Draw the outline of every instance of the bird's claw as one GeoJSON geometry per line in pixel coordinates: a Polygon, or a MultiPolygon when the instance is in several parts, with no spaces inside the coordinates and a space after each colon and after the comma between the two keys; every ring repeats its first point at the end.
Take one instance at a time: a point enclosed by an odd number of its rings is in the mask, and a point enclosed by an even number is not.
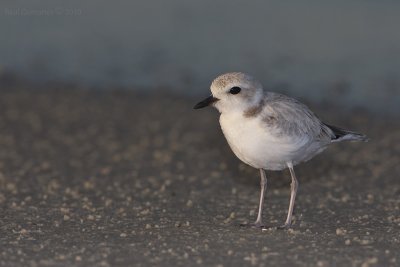
{"type": "Polygon", "coordinates": [[[259,222],[255,222],[253,223],[241,223],[240,226],[243,227],[259,228],[263,228],[266,226],[263,223],[259,222]]]}
{"type": "Polygon", "coordinates": [[[290,229],[291,225],[290,223],[284,223],[286,224],[277,227],[278,230],[286,230],[290,229]]]}

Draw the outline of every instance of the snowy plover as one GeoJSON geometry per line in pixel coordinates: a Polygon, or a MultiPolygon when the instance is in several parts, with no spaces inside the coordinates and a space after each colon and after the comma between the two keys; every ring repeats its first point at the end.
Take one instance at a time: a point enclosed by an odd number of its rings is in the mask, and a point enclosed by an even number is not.
{"type": "Polygon", "coordinates": [[[287,228],[291,227],[292,214],[298,185],[293,166],[310,159],[325,149],[329,144],[342,141],[367,141],[366,136],[361,134],[326,124],[320,121],[307,106],[290,97],[280,94],[264,91],[262,85],[254,78],[244,73],[237,72],[223,74],[215,79],[211,85],[212,95],[195,105],[195,110],[211,105],[217,108],[220,113],[220,123],[223,133],[235,155],[245,163],[260,170],[261,176],[261,193],[257,218],[253,226],[263,228],[262,213],[265,193],[267,186],[267,180],[265,170],[282,170],[289,167],[291,177],[291,195],[287,218],[284,224],[277,228],[287,228]]]}

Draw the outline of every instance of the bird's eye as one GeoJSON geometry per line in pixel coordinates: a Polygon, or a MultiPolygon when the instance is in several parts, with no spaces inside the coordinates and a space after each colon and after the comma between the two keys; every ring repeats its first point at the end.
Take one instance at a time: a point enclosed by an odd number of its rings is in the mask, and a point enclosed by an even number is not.
{"type": "Polygon", "coordinates": [[[239,87],[232,87],[229,91],[230,94],[238,94],[241,90],[241,88],[239,87]]]}

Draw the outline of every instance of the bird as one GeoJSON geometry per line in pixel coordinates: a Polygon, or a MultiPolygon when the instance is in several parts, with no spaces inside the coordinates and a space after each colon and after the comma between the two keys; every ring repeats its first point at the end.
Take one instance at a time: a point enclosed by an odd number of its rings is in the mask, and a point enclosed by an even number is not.
{"type": "Polygon", "coordinates": [[[287,229],[291,227],[292,221],[292,216],[299,184],[293,167],[307,161],[323,151],[331,144],[346,141],[368,141],[366,135],[351,131],[322,122],[306,105],[291,97],[274,92],[266,91],[260,82],[250,75],[242,72],[231,72],[220,75],[212,81],[210,88],[212,94],[208,97],[195,105],[194,110],[210,106],[216,107],[220,114],[219,121],[223,133],[234,154],[243,162],[260,171],[260,197],[256,222],[247,225],[258,228],[266,229],[262,219],[264,200],[267,188],[267,178],[266,171],[280,171],[288,168],[291,175],[291,191],[288,211],[286,219],[283,225],[276,227],[280,229],[287,229]]]}

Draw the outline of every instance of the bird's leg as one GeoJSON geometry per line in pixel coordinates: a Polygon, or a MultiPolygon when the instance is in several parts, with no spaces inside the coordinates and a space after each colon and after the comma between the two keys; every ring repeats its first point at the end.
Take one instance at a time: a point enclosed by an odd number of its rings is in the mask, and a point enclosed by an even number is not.
{"type": "Polygon", "coordinates": [[[265,197],[265,193],[267,189],[267,179],[266,174],[264,169],[260,169],[261,178],[260,185],[261,190],[260,197],[258,214],[257,218],[254,224],[254,226],[260,228],[264,227],[263,223],[262,222],[262,214],[264,201],[265,197]]]}
{"type": "Polygon", "coordinates": [[[294,166],[290,163],[288,163],[288,167],[290,171],[292,183],[291,181],[291,194],[289,207],[288,211],[287,218],[284,225],[278,227],[278,229],[285,229],[290,228],[292,219],[292,215],[294,207],[295,200],[298,188],[298,183],[293,167],[294,166]]]}

